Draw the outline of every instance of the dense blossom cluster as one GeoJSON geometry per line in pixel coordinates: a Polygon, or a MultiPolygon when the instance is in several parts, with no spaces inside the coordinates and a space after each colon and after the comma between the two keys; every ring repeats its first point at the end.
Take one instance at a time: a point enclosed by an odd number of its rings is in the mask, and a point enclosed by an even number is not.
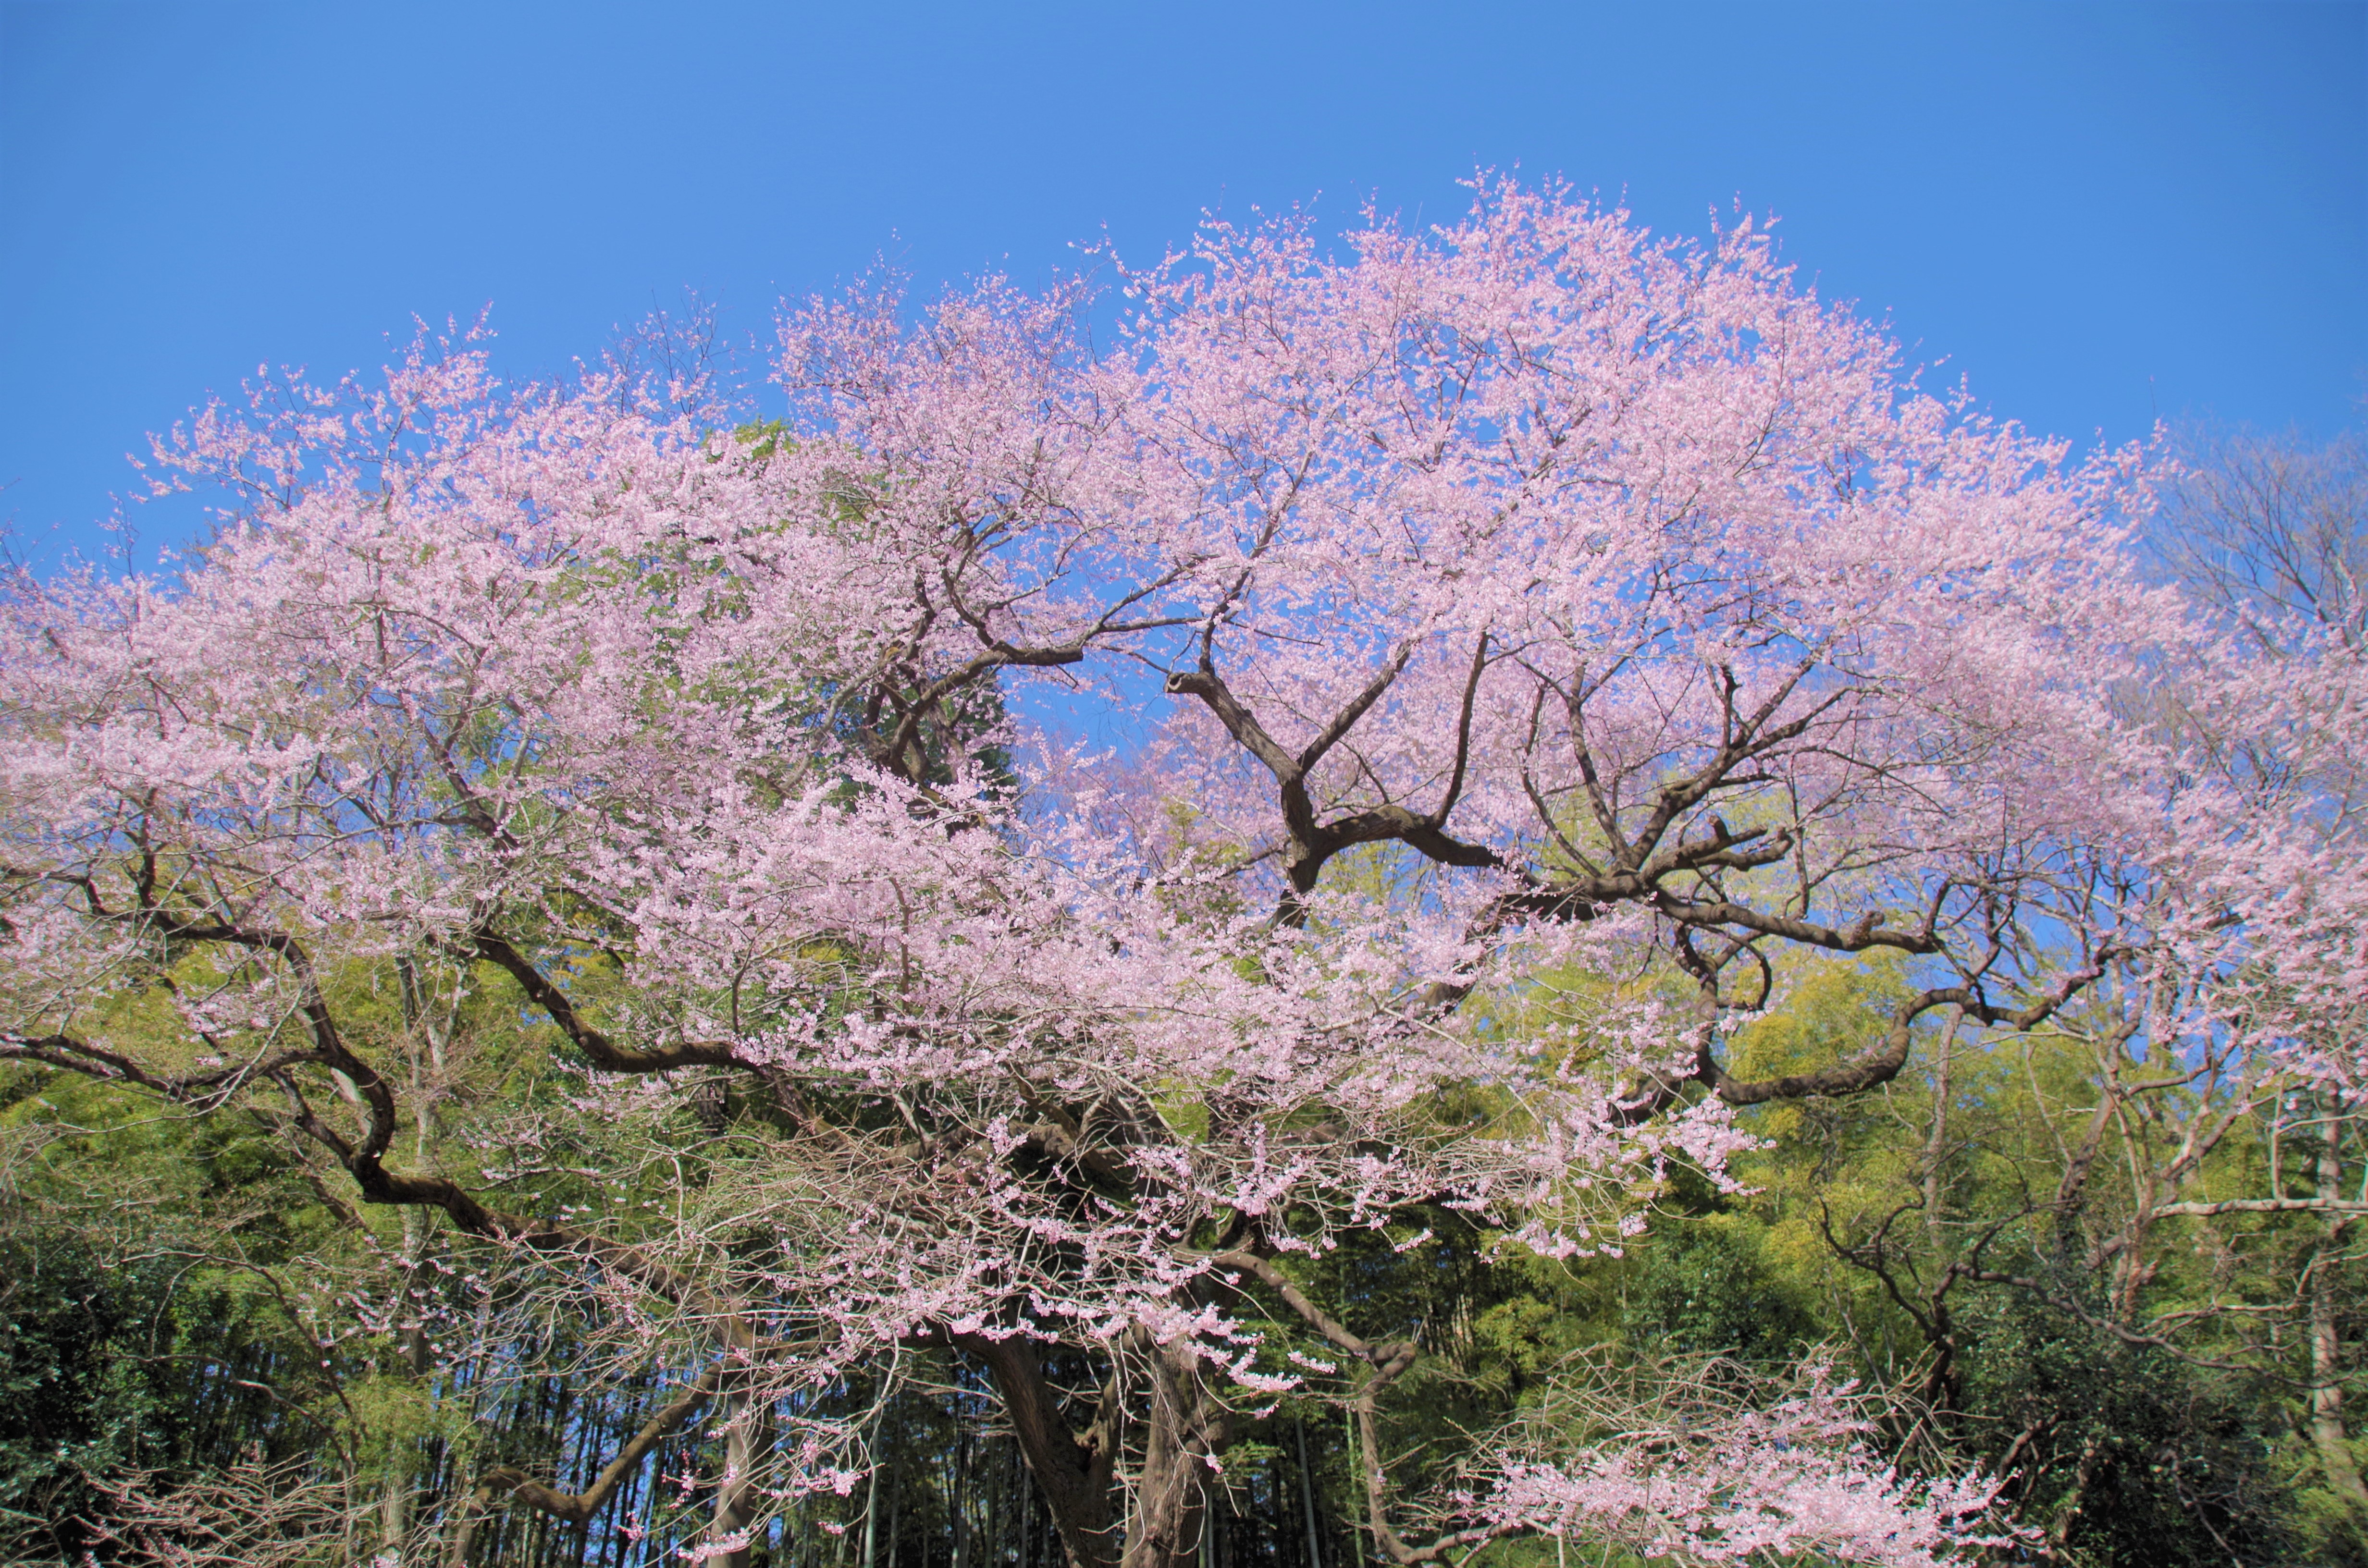
{"type": "MultiPolygon", "coordinates": [[[[1526,1454],[1505,1462],[1492,1492],[1463,1498],[1469,1508],[1493,1520],[1555,1535],[1612,1539],[1646,1559],[1672,1555],[1710,1562],[1791,1558],[1808,1553],[1845,1562],[1876,1562],[1932,1568],[1969,1545],[2012,1546],[2014,1539],[1983,1530],[1997,1489],[1978,1477],[1915,1483],[1897,1475],[1861,1447],[1870,1427],[1848,1387],[1836,1385],[1828,1368],[1811,1365],[1794,1386],[1759,1408],[1711,1405],[1659,1420],[1630,1421],[1574,1454],[1570,1433],[1547,1431],[1541,1448],[1564,1449],[1560,1455],[1526,1454]]],[[[1577,1431],[1596,1436],[1597,1425],[1557,1411],[1577,1431]]]]}
{"type": "MultiPolygon", "coordinates": [[[[593,1260],[567,1278],[620,1323],[711,1346],[738,1471],[719,1491],[714,1555],[733,1560],[774,1502],[850,1473],[846,1426],[779,1435],[782,1397],[936,1344],[989,1365],[1078,1565],[1182,1561],[1233,1403],[1339,1385],[1362,1420],[1415,1351],[1351,1334],[1294,1284],[1293,1266],[1427,1204],[1548,1254],[1618,1244],[1667,1160],[1720,1171],[1736,1105],[1880,1084],[1937,1012],[2015,1030],[2077,1008],[2145,1056],[2196,1049],[2356,1092],[2368,938],[2354,819],[2368,680],[2337,644],[2271,660],[2222,643],[2124,550],[2146,468],[2134,450],[2083,460],[1904,383],[1880,335],[1801,290],[1748,224],[1700,247],[1648,240],[1619,212],[1499,186],[1449,229],[1355,233],[1336,259],[1304,223],[1227,229],[1126,284],[1116,340],[1097,344],[1082,292],[983,285],[911,312],[894,296],[818,303],[782,323],[781,424],[686,414],[625,372],[513,392],[472,347],[423,346],[377,386],[290,387],[160,446],[161,481],[232,493],[220,531],[169,580],[83,573],[15,583],[0,629],[6,889],[0,1054],[142,1084],[201,1108],[263,1096],[371,1202],[425,1207],[500,1244],[593,1260]],[[766,1104],[764,1156],[726,1165],[666,1223],[501,1208],[493,1176],[396,1153],[417,1113],[338,1017],[337,989],[367,967],[420,960],[498,976],[569,1045],[585,1128],[655,1128],[718,1074],[766,1104]],[[1734,1077],[1719,1056],[1726,1021],[1773,1003],[1801,964],[1895,954],[1920,988],[1870,1057],[1780,1081],[1734,1077]],[[1112,1369],[1091,1430],[1060,1426],[1036,1354],[1082,1348],[1112,1369]],[[1358,1372],[1337,1385],[1271,1352],[1268,1314],[1294,1318],[1358,1372]],[[1139,720],[1149,738],[1115,749],[1102,710],[1139,720]]],[[[1712,1561],[1798,1551],[1927,1564],[1989,1494],[1976,1483],[1901,1482],[1816,1398],[1702,1443],[1619,1448],[1551,1463],[1509,1450],[1442,1541],[1517,1529],[1603,1531],[1712,1561]]],[[[1397,1534],[1374,1466],[1372,1528],[1405,1562],[1441,1552],[1397,1534]]]]}

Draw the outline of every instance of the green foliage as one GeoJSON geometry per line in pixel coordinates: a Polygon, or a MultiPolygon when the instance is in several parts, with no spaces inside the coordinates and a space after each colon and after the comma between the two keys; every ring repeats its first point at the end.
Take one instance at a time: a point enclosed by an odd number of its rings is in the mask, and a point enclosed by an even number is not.
{"type": "Polygon", "coordinates": [[[80,1522],[99,1507],[87,1477],[135,1466],[143,1455],[171,1447],[185,1418],[167,1365],[140,1354],[143,1335],[162,1318],[172,1278],[166,1267],[111,1268],[73,1235],[14,1227],[0,1241],[0,1545],[69,1558],[84,1546],[87,1532],[80,1522]]]}
{"type": "MultiPolygon", "coordinates": [[[[1906,1413],[1875,1436],[1912,1466],[2013,1471],[2009,1494],[2078,1566],[2364,1563],[2360,1520],[2328,1483],[2304,1421],[2303,1363],[2292,1338],[2205,1317],[2176,1354],[2115,1335],[2116,1306],[2064,1216],[2043,1210],[2070,1133],[2089,1112],[2094,1065],[2065,1037],[1955,1049],[1945,1096],[1936,1076],[1941,1031],[1927,1028],[1897,1080],[1852,1100],[1774,1103],[1741,1116],[1767,1142],[1736,1163],[1737,1191],[1679,1167],[1664,1173],[1650,1228],[1620,1253],[1559,1262],[1521,1254],[1452,1210],[1425,1213],[1286,1267],[1369,1338],[1415,1337],[1426,1353],[1382,1410],[1383,1457],[1403,1482],[1447,1482],[1466,1437],[1532,1409],[1554,1369],[1713,1356],[1779,1368],[1821,1354],[1906,1413]],[[2032,1289],[1954,1280],[1936,1330],[1931,1295],[1975,1251],[1984,1267],[2034,1281],[2032,1289]]],[[[89,1081],[20,1068],[0,1076],[0,1557],[71,1562],[111,1502],[98,1484],[139,1472],[171,1483],[245,1460],[302,1456],[342,1475],[357,1498],[443,1495],[495,1461],[581,1481],[664,1393],[670,1369],[654,1365],[593,1406],[529,1368],[566,1364],[570,1325],[506,1313],[529,1296],[496,1276],[472,1296],[421,1257],[460,1273],[488,1261],[455,1236],[404,1233],[401,1216],[337,1204],[264,1117],[178,1117],[89,1081]],[[350,1302],[404,1290],[475,1313],[490,1346],[472,1359],[416,1356],[399,1335],[358,1330],[350,1302]]],[[[1230,1568],[1344,1568],[1362,1503],[1338,1381],[1317,1377],[1304,1395],[1242,1398],[1221,1531],[1230,1568]],[[1306,1562],[1308,1506],[1330,1562],[1306,1562]]],[[[770,1122],[780,1109],[742,1085],[717,1098],[714,1120],[627,1128],[578,1118],[508,1185],[538,1206],[598,1211],[620,1237],[763,1178],[727,1130],[770,1122]]],[[[417,1157],[487,1164],[509,1127],[581,1090],[583,1078],[505,977],[486,969],[443,977],[444,1087],[417,1157]]],[[[991,1402],[953,1363],[880,1419],[901,1568],[944,1555],[972,1529],[1020,1530],[1015,1461],[976,1432],[991,1402]]],[[[1862,1055],[1911,980],[1897,964],[1828,963],[1790,976],[1781,1006],[1726,1042],[1738,1074],[1794,1072],[1862,1055]]],[[[2294,1278],[2320,1235],[2270,1218],[2214,1251],[2195,1235],[2161,1248],[2142,1289],[2146,1312],[2294,1278]]],[[[342,1016],[389,1069],[427,1072],[416,999],[385,968],[335,976],[342,1016]]],[[[1531,995],[1486,998],[1491,1017],[1577,1052],[1600,979],[1572,973],[1531,995]]],[[[655,1477],[712,1472],[713,1441],[694,1432],[666,1445],[612,1512],[663,1534],[697,1508],[655,1477]]],[[[587,1540],[511,1514],[481,1538],[482,1561],[540,1565],[575,1561],[587,1540]]],[[[587,1012],[620,1016],[634,1006],[611,960],[589,947],[565,979],[587,1012]]],[[[1429,1112],[1448,1127],[1518,1114],[1502,1096],[1475,1085],[1444,1092],[1429,1112]]],[[[1293,1316],[1270,1323],[1261,1367],[1338,1359],[1293,1316]]],[[[2260,1143],[2235,1138],[2198,1178],[2203,1191],[2259,1187],[2260,1143]]],[[[1202,1085],[1165,1086],[1160,1114],[1189,1137],[1208,1114],[1202,1085]]],[[[1554,1549],[1511,1541],[1486,1549],[1473,1568],[1544,1568],[1554,1549]]],[[[2362,1326],[2358,1264],[2337,1267],[2346,1346],[2362,1326]]],[[[803,1530],[860,1520],[860,1497],[816,1499],[803,1530]]],[[[796,1552],[853,1568],[846,1537],[821,1532],[796,1552]]],[[[2108,1175],[2088,1201],[2120,1201],[2108,1175]]]]}
{"type": "Polygon", "coordinates": [[[2077,1506],[2067,1535],[2092,1562],[2177,1565],[2301,1561],[2281,1449],[2282,1422],[2272,1392],[2259,1380],[2197,1367],[2159,1351],[2113,1344],[2086,1325],[2019,1295],[1986,1294],[1970,1297],[1959,1319],[1967,1347],[1964,1411],[2009,1436],[2028,1434],[2033,1467],[2024,1506],[2039,1518],[2059,1521],[2077,1506]]]}
{"type": "Polygon", "coordinates": [[[1705,1215],[1665,1224],[1661,1236],[1645,1249],[1622,1324],[1626,1340],[1642,1352],[1726,1356],[1750,1363],[1797,1362],[1823,1336],[1822,1326],[1800,1300],[1798,1288],[1764,1256],[1760,1227],[1745,1216],[1705,1215]]]}

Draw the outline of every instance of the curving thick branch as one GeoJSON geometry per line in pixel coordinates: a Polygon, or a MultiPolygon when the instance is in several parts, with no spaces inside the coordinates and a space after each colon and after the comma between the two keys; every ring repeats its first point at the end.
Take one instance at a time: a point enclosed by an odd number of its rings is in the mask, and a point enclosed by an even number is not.
{"type": "Polygon", "coordinates": [[[454,1527],[446,1556],[447,1568],[463,1568],[473,1533],[497,1499],[514,1499],[563,1522],[580,1523],[589,1519],[655,1445],[679,1428],[717,1392],[722,1383],[722,1362],[711,1366],[640,1427],[582,1494],[564,1494],[510,1466],[496,1466],[484,1472],[473,1492],[454,1509],[454,1527]]]}

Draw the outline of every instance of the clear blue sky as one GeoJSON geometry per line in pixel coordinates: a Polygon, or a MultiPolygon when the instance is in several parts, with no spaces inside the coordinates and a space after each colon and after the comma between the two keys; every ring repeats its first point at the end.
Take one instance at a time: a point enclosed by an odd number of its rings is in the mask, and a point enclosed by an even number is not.
{"type": "Polygon", "coordinates": [[[2368,6],[2264,0],[2235,5],[1386,4],[774,5],[113,5],[0,1],[0,512],[36,562],[90,549],[142,436],[267,360],[332,373],[377,363],[411,321],[493,310],[498,365],[516,377],[552,372],[689,285],[720,301],[736,331],[763,331],[775,301],[848,280],[882,252],[926,287],[991,267],[1041,279],[1106,226],[1129,255],[1183,240],[1201,210],[1306,203],[1344,222],[1366,194],[1411,218],[1455,212],[1474,166],[1515,167],[1620,199],[1656,230],[1702,233],[1713,208],[1777,214],[1786,251],[1829,297],[1853,300],[1994,411],[2079,440],[2139,435],[2157,414],[2203,413],[2325,435],[2359,419],[2368,382],[2368,6]]]}

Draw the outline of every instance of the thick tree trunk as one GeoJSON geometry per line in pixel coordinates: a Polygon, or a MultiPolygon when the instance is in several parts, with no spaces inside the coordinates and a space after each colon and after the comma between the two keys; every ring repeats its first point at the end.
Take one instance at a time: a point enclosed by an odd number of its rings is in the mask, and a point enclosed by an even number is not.
{"type": "Polygon", "coordinates": [[[1948,1189],[1942,1173],[1948,1157],[1954,1049],[1965,1016],[1964,1006],[1953,1007],[1935,1052],[1931,1125],[1922,1165],[1922,1192],[1929,1254],[1926,1332],[1934,1357],[1926,1382],[1925,1399],[1937,1415],[1953,1414],[1962,1403],[1963,1381],[1957,1362],[1959,1346],[1947,1297],[1955,1278],[1950,1271],[1943,1210],[1948,1189]]]}
{"type": "Polygon", "coordinates": [[[2088,1493],[2093,1480],[2101,1447],[2100,1440],[2092,1437],[2083,1446],[2070,1489],[2057,1506],[2056,1515],[2048,1531],[2049,1557],[2061,1562],[2073,1532],[2085,1510],[2088,1493]]]}
{"type": "Polygon", "coordinates": [[[1026,1463],[1044,1498],[1069,1568],[1119,1568],[1123,1553],[1123,1536],[1111,1506],[1111,1479],[1124,1429],[1115,1386],[1106,1389],[1093,1428],[1082,1435],[1072,1430],[1060,1414],[1060,1393],[1046,1381],[1036,1346],[1019,1339],[961,1338],[955,1343],[987,1365],[1026,1463]]]}
{"type": "Polygon", "coordinates": [[[398,1467],[391,1471],[386,1480],[381,1504],[381,1544],[383,1551],[399,1553],[404,1550],[410,1530],[413,1494],[412,1479],[406,1470],[398,1467]]]}
{"type": "MultiPolygon", "coordinates": [[[[418,1169],[432,1168],[432,1148],[436,1135],[435,1093],[445,1085],[448,1074],[447,1049],[460,999],[459,988],[446,1014],[437,1016],[413,959],[399,959],[397,968],[403,1014],[407,1032],[427,1046],[425,1063],[416,1048],[409,1050],[414,1119],[413,1159],[418,1169]]],[[[381,1511],[381,1544],[385,1550],[401,1554],[412,1527],[417,1484],[408,1453],[390,1453],[381,1511]]],[[[407,1288],[425,1265],[431,1231],[431,1218],[425,1209],[407,1205],[403,1210],[403,1283],[407,1288]]],[[[428,1381],[433,1366],[425,1330],[416,1317],[398,1328],[396,1339],[406,1366],[432,1402],[436,1396],[428,1381]]]]}
{"type": "Polygon", "coordinates": [[[949,1497],[951,1542],[951,1568],[972,1568],[973,1533],[967,1506],[972,1459],[972,1444],[968,1432],[958,1430],[955,1440],[954,1458],[949,1472],[949,1497]]]}
{"type": "MultiPolygon", "coordinates": [[[[874,1467],[868,1481],[861,1531],[860,1568],[875,1568],[875,1550],[882,1476],[874,1453],[874,1467]]],[[[878,1424],[874,1422],[875,1445],[878,1424]]]]}
{"type": "Polygon", "coordinates": [[[1309,1568],[1324,1568],[1315,1490],[1315,1478],[1310,1460],[1306,1432],[1304,1420],[1294,1419],[1293,1426],[1299,1466],[1300,1489],[1306,1536],[1309,1568]]]}
{"type": "MultiPolygon", "coordinates": [[[[2351,1508],[2355,1529],[2368,1535],[2368,1490],[2351,1453],[2343,1415],[2340,1358],[2341,1346],[2337,1318],[2335,1264],[2340,1254],[2346,1217],[2334,1215],[2328,1221],[2326,1240],[2314,1261],[2311,1282],[2309,1337],[2312,1361],[2311,1427],[2328,1484],[2351,1508]]],[[[2319,1199],[2329,1201],[2340,1200],[2341,1170],[2330,1117],[2328,1134],[2319,1152],[2317,1174],[2319,1199]]]]}
{"type": "Polygon", "coordinates": [[[1230,1428],[1223,1407],[1207,1394],[1200,1359],[1186,1349],[1158,1350],[1151,1357],[1152,1388],[1136,1506],[1124,1552],[1123,1568],[1196,1568],[1208,1514],[1209,1492],[1215,1474],[1209,1462],[1229,1446],[1230,1428]]]}
{"type": "Polygon", "coordinates": [[[723,1399],[725,1444],[724,1471],[718,1486],[708,1535],[711,1546],[738,1542],[708,1560],[713,1568],[750,1568],[754,1551],[749,1537],[761,1500],[759,1468],[770,1445],[767,1408],[742,1391],[723,1399]]]}

